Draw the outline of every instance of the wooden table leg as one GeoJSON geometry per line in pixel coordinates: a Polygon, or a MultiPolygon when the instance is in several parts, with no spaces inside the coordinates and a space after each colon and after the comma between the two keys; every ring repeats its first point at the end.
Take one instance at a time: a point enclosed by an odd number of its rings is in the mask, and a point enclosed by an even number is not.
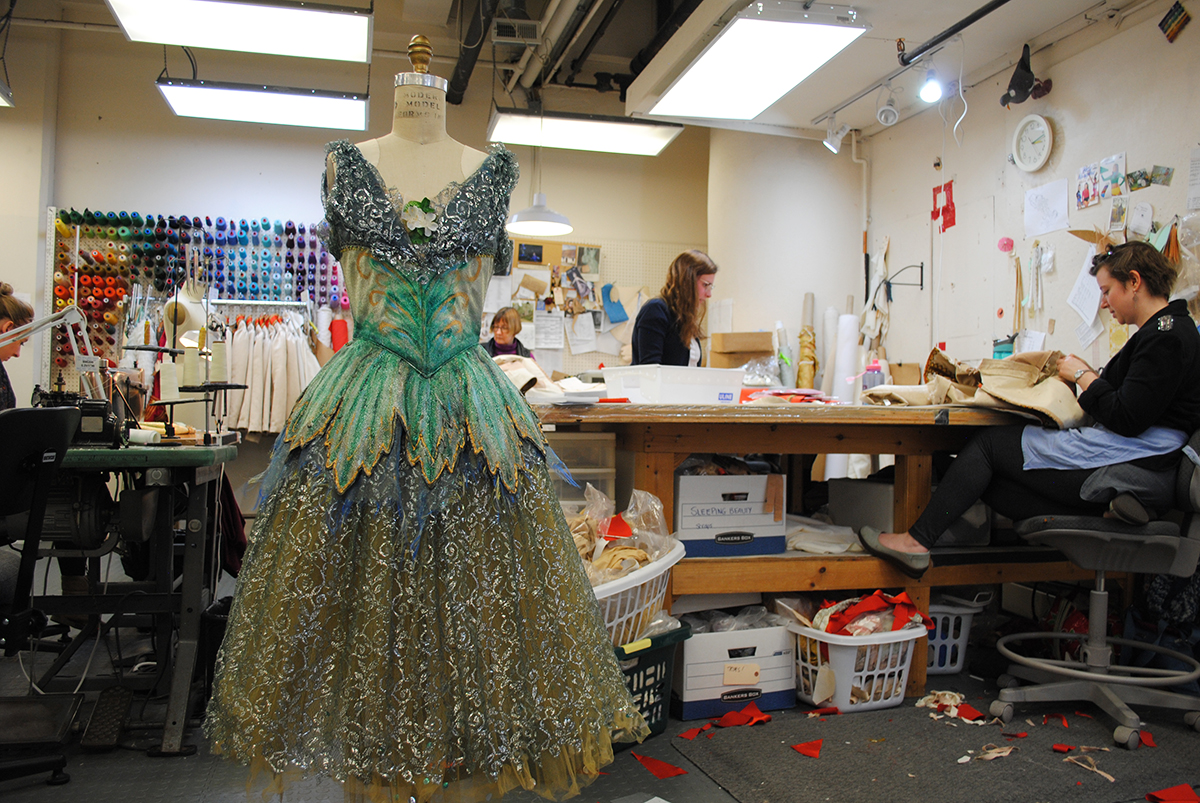
{"type": "MultiPolygon", "coordinates": [[[[928,638],[923,636],[913,642],[913,652],[910,665],[906,696],[925,696],[926,690],[928,659],[928,638]]],[[[930,588],[926,586],[912,586],[905,589],[921,613],[928,617],[930,601],[930,588]]]]}
{"type": "Polygon", "coordinates": [[[648,492],[658,497],[662,503],[664,515],[668,529],[673,532],[675,454],[660,452],[637,452],[634,456],[634,488],[648,492]]]}
{"type": "Polygon", "coordinates": [[[896,455],[893,518],[893,527],[896,532],[906,532],[915,522],[930,500],[932,480],[932,455],[896,455]]]}

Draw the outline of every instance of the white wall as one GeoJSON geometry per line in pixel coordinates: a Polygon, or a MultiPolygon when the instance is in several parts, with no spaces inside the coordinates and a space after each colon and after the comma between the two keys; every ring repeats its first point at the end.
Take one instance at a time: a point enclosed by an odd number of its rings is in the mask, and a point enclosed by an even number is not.
{"type": "MultiPolygon", "coordinates": [[[[927,278],[927,290],[896,287],[888,349],[892,360],[923,361],[933,340],[946,342],[951,355],[963,360],[990,356],[992,340],[1013,332],[1015,272],[1011,259],[996,248],[1000,237],[1010,237],[1017,243],[1013,254],[1027,264],[1034,240],[1024,238],[1024,192],[1062,178],[1068,179],[1070,229],[1107,228],[1110,204],[1106,201],[1084,210],[1075,210],[1075,180],[1080,167],[1125,150],[1128,169],[1148,169],[1157,164],[1176,168],[1171,187],[1156,186],[1131,194],[1130,203],[1151,202],[1155,220],[1169,223],[1173,215],[1185,213],[1189,157],[1200,133],[1200,91],[1193,76],[1200,72],[1200,47],[1187,30],[1171,45],[1156,26],[1164,10],[1156,6],[1114,36],[1098,42],[1097,30],[1086,32],[1035,55],[1032,66],[1038,78],[1054,80],[1050,95],[1005,109],[998,102],[1008,83],[1009,70],[966,91],[969,111],[960,129],[962,145],[956,144],[952,128],[962,104],[947,111],[948,124],[932,108],[877,135],[868,142],[873,165],[871,240],[875,250],[884,237],[891,237],[890,264],[893,271],[912,262],[931,264],[936,297],[927,278]],[[1026,174],[1007,161],[1016,124],[1028,113],[1041,113],[1052,122],[1055,140],[1050,161],[1038,173],[1026,174]],[[931,227],[932,188],[953,179],[958,224],[940,236],[931,227]],[[931,307],[937,309],[936,326],[931,332],[931,307]],[[944,165],[940,171],[932,166],[939,155],[944,165]]],[[[1052,318],[1056,328],[1047,345],[1101,365],[1110,354],[1109,339],[1102,335],[1091,348],[1083,348],[1073,333],[1081,318],[1065,304],[1089,245],[1063,230],[1039,238],[1056,249],[1056,266],[1045,282],[1046,309],[1029,317],[1028,327],[1046,332],[1052,318]]]]}
{"type": "Polygon", "coordinates": [[[853,295],[860,306],[864,290],[862,243],[862,167],[852,162],[849,139],[839,154],[833,155],[819,142],[715,129],[711,131],[708,198],[709,250],[720,268],[714,290],[714,299],[734,299],[734,331],[772,330],[777,320],[783,322],[793,340],[800,329],[804,293],[815,293],[817,330],[819,339],[823,309],[830,305],[845,313],[846,295],[853,295]]]}

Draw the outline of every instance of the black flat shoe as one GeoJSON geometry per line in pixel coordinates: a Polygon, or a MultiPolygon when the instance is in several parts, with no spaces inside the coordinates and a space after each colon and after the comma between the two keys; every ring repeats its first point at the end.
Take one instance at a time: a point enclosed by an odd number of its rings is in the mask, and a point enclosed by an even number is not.
{"type": "Polygon", "coordinates": [[[1137,526],[1146,525],[1152,517],[1151,512],[1141,504],[1139,500],[1131,493],[1125,492],[1119,494],[1110,502],[1109,511],[1113,517],[1125,523],[1137,526]]]}
{"type": "Polygon", "coordinates": [[[881,531],[871,527],[862,527],[858,535],[858,539],[867,552],[888,562],[911,578],[918,579],[927,571],[930,565],[930,553],[906,553],[886,547],[879,542],[881,531]]]}

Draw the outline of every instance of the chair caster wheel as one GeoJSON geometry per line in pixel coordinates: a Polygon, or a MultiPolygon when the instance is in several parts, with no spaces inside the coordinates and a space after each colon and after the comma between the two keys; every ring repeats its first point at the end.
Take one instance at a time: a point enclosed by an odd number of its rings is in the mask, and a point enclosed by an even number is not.
{"type": "Polygon", "coordinates": [[[1125,726],[1119,726],[1114,730],[1113,737],[1115,742],[1119,745],[1129,750],[1136,750],[1140,745],[1140,736],[1139,731],[1125,726]]]}
{"type": "Polygon", "coordinates": [[[1200,731],[1200,711],[1185,712],[1184,721],[1185,725],[1191,727],[1195,730],[1200,731]]]}
{"type": "Polygon", "coordinates": [[[1004,723],[1008,723],[1012,718],[1014,714],[1014,707],[1012,703],[997,700],[990,703],[989,712],[990,716],[1000,718],[1004,723]]]}
{"type": "Polygon", "coordinates": [[[1004,673],[999,676],[996,681],[998,689],[1005,689],[1014,688],[1020,685],[1020,680],[1010,674],[1004,673]]]}

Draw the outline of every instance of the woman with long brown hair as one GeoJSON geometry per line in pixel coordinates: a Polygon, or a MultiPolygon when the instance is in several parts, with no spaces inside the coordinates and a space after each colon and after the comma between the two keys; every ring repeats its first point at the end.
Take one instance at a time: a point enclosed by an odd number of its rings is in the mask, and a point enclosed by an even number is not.
{"type": "MultiPolygon", "coordinates": [[[[14,295],[13,286],[0,281],[0,334],[29,323],[33,317],[32,307],[14,295]]],[[[3,365],[9,358],[19,356],[23,341],[17,341],[0,347],[0,410],[10,409],[16,406],[15,394],[3,365]]]]}
{"type": "Polygon", "coordinates": [[[667,279],[658,297],[647,302],[637,314],[632,339],[633,364],[657,364],[681,366],[697,366],[702,364],[702,353],[700,348],[701,326],[706,309],[705,302],[711,297],[714,277],[719,268],[708,255],[698,250],[689,250],[678,255],[668,269],[667,279]]]}

